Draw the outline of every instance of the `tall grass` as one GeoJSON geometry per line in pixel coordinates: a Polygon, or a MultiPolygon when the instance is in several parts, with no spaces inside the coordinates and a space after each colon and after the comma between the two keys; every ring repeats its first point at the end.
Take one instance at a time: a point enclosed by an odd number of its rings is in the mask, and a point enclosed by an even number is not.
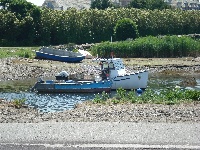
{"type": "Polygon", "coordinates": [[[153,58],[158,57],[156,58],[171,57],[176,57],[199,56],[200,54],[200,42],[199,40],[195,40],[189,37],[185,36],[180,37],[176,36],[171,36],[155,37],[149,36],[147,37],[142,37],[131,41],[127,41],[113,42],[114,43],[108,42],[103,42],[99,44],[94,46],[91,49],[91,53],[92,51],[93,55],[97,55],[104,57],[109,57],[111,51],[114,52],[115,56],[117,57],[128,58],[126,57],[133,58],[137,58],[141,57],[148,58],[153,58]]]}

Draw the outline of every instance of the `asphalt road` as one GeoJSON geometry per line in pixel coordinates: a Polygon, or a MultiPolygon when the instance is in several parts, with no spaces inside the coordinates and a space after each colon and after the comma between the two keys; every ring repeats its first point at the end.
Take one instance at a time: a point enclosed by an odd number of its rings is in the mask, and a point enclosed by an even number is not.
{"type": "Polygon", "coordinates": [[[113,149],[111,150],[120,149],[200,149],[200,123],[140,123],[118,122],[111,123],[109,122],[67,122],[65,123],[40,123],[30,124],[10,123],[0,124],[0,150],[13,150],[11,149],[20,150],[26,149],[33,150],[39,149],[42,150],[47,150],[56,149],[60,150],[65,149],[96,149],[94,150],[103,149],[113,149]]]}

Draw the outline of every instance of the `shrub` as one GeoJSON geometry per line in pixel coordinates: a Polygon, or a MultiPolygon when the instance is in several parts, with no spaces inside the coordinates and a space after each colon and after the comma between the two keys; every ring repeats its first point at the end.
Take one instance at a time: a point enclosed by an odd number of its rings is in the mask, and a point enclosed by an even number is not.
{"type": "Polygon", "coordinates": [[[16,99],[12,101],[12,103],[14,106],[14,107],[19,109],[20,108],[25,104],[26,99],[16,99]]]}
{"type": "Polygon", "coordinates": [[[136,23],[132,21],[132,20],[128,18],[124,18],[124,19],[117,21],[117,22],[114,28],[114,33],[117,40],[122,41],[120,40],[125,40],[129,38],[134,39],[138,37],[138,31],[136,23]]]}
{"type": "Polygon", "coordinates": [[[109,98],[109,94],[104,91],[100,94],[96,94],[94,99],[93,100],[94,103],[105,103],[105,100],[106,102],[109,98]]]}

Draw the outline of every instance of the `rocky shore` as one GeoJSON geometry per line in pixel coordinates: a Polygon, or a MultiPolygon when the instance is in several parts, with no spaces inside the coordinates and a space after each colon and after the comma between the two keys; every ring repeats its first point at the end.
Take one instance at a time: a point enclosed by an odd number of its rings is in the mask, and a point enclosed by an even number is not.
{"type": "MultiPolygon", "coordinates": [[[[94,74],[97,67],[99,67],[98,64],[92,63],[92,59],[86,59],[81,63],[67,63],[55,61],[47,60],[30,59],[22,58],[5,58],[0,60],[0,81],[15,80],[19,80],[31,78],[46,77],[54,77],[56,73],[58,73],[63,70],[67,71],[71,74],[77,73],[78,74],[84,74],[85,76],[89,75],[94,74]]],[[[199,75],[200,71],[200,58],[191,59],[155,59],[154,60],[150,59],[124,59],[125,67],[126,65],[127,72],[131,72],[143,69],[143,70],[148,69],[151,75],[158,75],[162,74],[169,75],[178,75],[182,76],[186,75],[190,75],[194,76],[199,75]]]]}
{"type": "Polygon", "coordinates": [[[200,122],[200,103],[195,103],[175,105],[169,105],[147,104],[120,104],[114,105],[92,104],[91,102],[87,102],[77,105],[76,109],[68,110],[63,112],[49,113],[43,113],[39,112],[35,109],[24,106],[20,108],[16,108],[12,103],[4,101],[5,100],[0,100],[0,123],[28,123],[51,122],[108,122],[167,122],[171,123],[184,122],[200,122]]]}
{"type": "MultiPolygon", "coordinates": [[[[23,123],[52,122],[64,122],[71,121],[96,122],[100,121],[119,122],[200,122],[200,103],[195,103],[175,105],[167,105],[145,104],[128,104],[108,105],[92,104],[91,102],[87,102],[80,104],[73,110],[68,110],[64,112],[50,113],[42,113],[35,109],[24,106],[19,109],[14,107],[13,103],[7,102],[0,98],[0,123],[15,123],[13,122],[23,123]]],[[[63,70],[65,70],[70,73],[81,73],[86,76],[92,74],[98,65],[91,63],[91,60],[84,60],[82,63],[74,64],[65,63],[46,60],[29,59],[19,58],[7,58],[3,59],[0,59],[0,82],[4,81],[13,80],[20,80],[29,78],[46,77],[53,77],[57,73],[63,70]]],[[[149,69],[150,75],[157,76],[164,74],[168,75],[175,74],[181,76],[199,76],[200,71],[199,58],[189,60],[185,59],[179,62],[178,60],[174,59],[173,61],[169,59],[161,60],[157,59],[155,63],[150,59],[137,59],[132,62],[128,59],[125,59],[125,64],[128,72],[129,72],[141,69],[149,69]],[[139,67],[138,64],[143,64],[139,67]],[[167,61],[164,63],[162,62],[167,61]]]]}

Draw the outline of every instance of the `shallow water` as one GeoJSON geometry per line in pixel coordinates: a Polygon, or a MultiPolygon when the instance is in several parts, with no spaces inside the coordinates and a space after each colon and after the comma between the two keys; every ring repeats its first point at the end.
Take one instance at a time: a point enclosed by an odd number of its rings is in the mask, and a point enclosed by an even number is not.
{"type": "Polygon", "coordinates": [[[15,99],[21,99],[25,98],[26,100],[26,104],[27,104],[32,107],[39,109],[42,112],[50,112],[61,111],[74,108],[74,105],[80,102],[82,102],[86,100],[94,99],[95,95],[93,94],[39,94],[31,92],[25,92],[15,93],[10,92],[8,93],[0,93],[0,98],[3,98],[9,100],[9,101],[15,99]]]}
{"type": "MultiPolygon", "coordinates": [[[[93,99],[95,98],[95,94],[80,94],[76,93],[61,94],[38,94],[33,92],[29,92],[31,87],[32,86],[33,86],[36,80],[37,79],[28,79],[30,80],[20,81],[11,81],[1,82],[1,87],[2,89],[2,85],[6,85],[8,88],[12,87],[10,91],[6,92],[0,91],[0,99],[5,99],[9,101],[16,99],[21,99],[25,98],[26,100],[26,104],[27,104],[32,107],[36,108],[42,112],[48,112],[63,111],[69,109],[73,109],[76,104],[84,101],[93,99]],[[17,88],[17,91],[22,90],[21,92],[17,92],[15,91],[17,88]]],[[[147,89],[148,88],[152,88],[150,89],[158,90],[166,88],[173,88],[181,82],[183,80],[179,77],[150,77],[149,80],[147,89]]],[[[186,87],[186,89],[193,89],[200,90],[200,78],[196,78],[197,84],[197,86],[193,87],[186,87]]],[[[110,95],[111,97],[115,95],[117,93],[113,90],[110,95]]]]}

